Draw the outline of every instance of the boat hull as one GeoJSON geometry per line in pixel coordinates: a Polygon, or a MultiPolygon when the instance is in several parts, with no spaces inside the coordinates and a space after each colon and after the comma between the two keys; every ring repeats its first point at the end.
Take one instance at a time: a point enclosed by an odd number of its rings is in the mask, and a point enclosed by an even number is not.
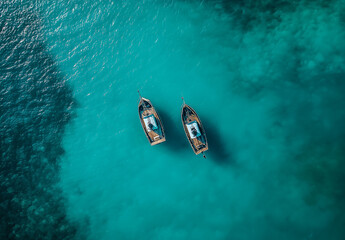
{"type": "Polygon", "coordinates": [[[148,140],[151,145],[152,146],[166,141],[164,129],[162,122],[158,114],[149,99],[143,98],[141,98],[138,107],[139,116],[142,127],[148,140]]]}
{"type": "Polygon", "coordinates": [[[193,150],[196,155],[203,153],[208,150],[208,144],[205,130],[204,129],[200,119],[194,109],[187,105],[188,104],[183,104],[181,112],[181,118],[184,129],[185,132],[188,140],[193,150]],[[193,135],[193,130],[195,131],[195,135],[193,135]]]}

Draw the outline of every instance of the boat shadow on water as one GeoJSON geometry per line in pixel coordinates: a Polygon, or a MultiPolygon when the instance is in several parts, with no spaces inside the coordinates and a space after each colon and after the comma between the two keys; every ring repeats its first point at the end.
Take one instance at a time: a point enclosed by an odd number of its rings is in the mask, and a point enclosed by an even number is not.
{"type": "Polygon", "coordinates": [[[156,108],[158,113],[162,121],[165,131],[167,139],[167,143],[163,144],[172,150],[173,151],[185,151],[189,150],[190,147],[186,144],[188,144],[186,137],[183,131],[182,126],[176,125],[176,124],[166,112],[160,108],[156,108]]]}
{"type": "MultiPolygon", "coordinates": [[[[209,147],[209,150],[205,152],[208,157],[216,163],[220,165],[235,164],[234,158],[230,152],[226,150],[226,141],[224,141],[218,129],[208,119],[201,117],[202,122],[205,129],[209,147]]],[[[179,121],[177,125],[166,112],[161,108],[156,108],[157,112],[162,120],[167,138],[167,142],[162,145],[166,146],[173,151],[184,151],[188,152],[193,150],[191,150],[180,122],[179,121]]]]}
{"type": "Polygon", "coordinates": [[[224,141],[223,138],[220,133],[218,128],[214,125],[206,118],[201,117],[201,120],[205,129],[209,147],[209,149],[206,153],[206,155],[209,155],[211,159],[215,161],[218,164],[224,165],[231,164],[235,164],[235,161],[232,155],[232,153],[226,150],[227,145],[227,141],[224,141]]]}

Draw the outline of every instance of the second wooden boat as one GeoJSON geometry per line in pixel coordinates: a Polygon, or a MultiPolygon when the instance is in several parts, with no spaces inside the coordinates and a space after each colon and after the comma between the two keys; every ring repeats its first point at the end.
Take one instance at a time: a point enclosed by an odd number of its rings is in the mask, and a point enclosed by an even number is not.
{"type": "Polygon", "coordinates": [[[208,144],[205,131],[202,124],[200,119],[194,110],[183,101],[183,103],[181,113],[181,118],[184,129],[185,132],[188,140],[193,150],[196,155],[202,153],[205,158],[206,158],[204,152],[208,150],[208,144]]]}
{"type": "Polygon", "coordinates": [[[152,104],[149,99],[144,98],[140,96],[140,101],[138,107],[140,121],[142,125],[144,131],[151,145],[155,145],[163,142],[166,141],[163,125],[160,118],[152,104]]]}

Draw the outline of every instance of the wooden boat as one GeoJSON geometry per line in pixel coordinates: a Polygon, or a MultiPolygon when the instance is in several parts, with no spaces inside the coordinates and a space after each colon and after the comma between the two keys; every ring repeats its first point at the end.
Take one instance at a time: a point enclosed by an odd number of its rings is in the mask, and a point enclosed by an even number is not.
{"type": "Polygon", "coordinates": [[[139,92],[140,100],[138,107],[140,121],[142,125],[144,131],[151,145],[152,146],[163,142],[166,141],[164,130],[162,123],[155,109],[149,99],[144,98],[140,96],[139,92]]]}
{"type": "Polygon", "coordinates": [[[181,118],[184,129],[185,132],[188,140],[195,154],[197,155],[201,153],[203,154],[204,158],[206,158],[204,152],[208,150],[208,144],[205,131],[201,122],[196,112],[189,106],[183,102],[181,113],[181,118]]]}

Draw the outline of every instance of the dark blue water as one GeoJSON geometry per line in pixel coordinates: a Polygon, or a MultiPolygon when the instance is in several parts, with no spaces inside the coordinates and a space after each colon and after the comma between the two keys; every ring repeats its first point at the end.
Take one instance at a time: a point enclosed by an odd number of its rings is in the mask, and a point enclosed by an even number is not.
{"type": "Polygon", "coordinates": [[[1,117],[0,140],[1,158],[0,173],[0,239],[67,239],[75,236],[76,230],[75,226],[66,220],[63,199],[60,189],[55,186],[59,179],[59,172],[60,158],[64,151],[61,144],[65,126],[72,117],[75,104],[70,86],[66,84],[64,75],[59,69],[47,47],[42,35],[42,22],[36,11],[31,7],[19,4],[1,2],[0,7],[1,11],[0,26],[0,52],[1,56],[0,65],[0,113],[1,117]]]}
{"type": "Polygon", "coordinates": [[[345,4],[344,0],[324,1],[57,1],[4,1],[0,3],[0,145],[1,152],[0,173],[0,239],[276,239],[345,239],[345,209],[345,43],[345,4]],[[210,149],[205,160],[194,155],[185,138],[179,118],[182,95],[202,119],[208,137],[210,149]],[[158,108],[166,129],[167,142],[151,148],[140,126],[137,114],[137,88],[158,108]]]}

